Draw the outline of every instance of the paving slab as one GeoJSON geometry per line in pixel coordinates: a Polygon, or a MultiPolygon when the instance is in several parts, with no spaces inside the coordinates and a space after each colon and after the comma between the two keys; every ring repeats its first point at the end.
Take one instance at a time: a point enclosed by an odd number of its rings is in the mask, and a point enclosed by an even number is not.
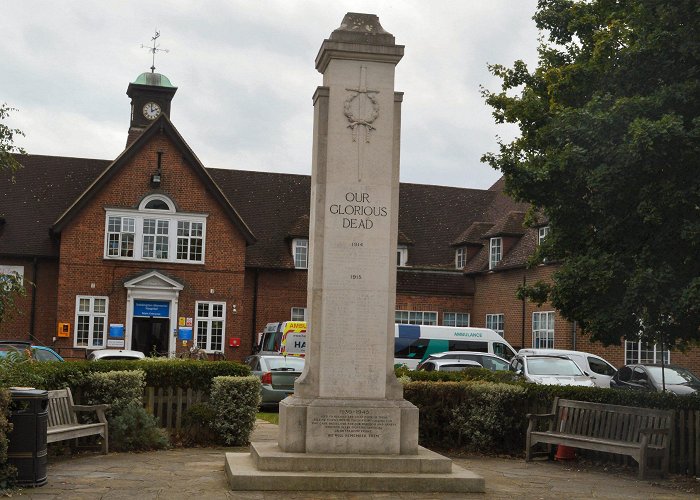
{"type": "MultiPolygon", "coordinates": [[[[455,464],[483,476],[486,481],[486,494],[419,493],[413,492],[384,493],[350,492],[265,492],[257,491],[231,492],[224,471],[224,455],[230,452],[246,452],[247,448],[222,447],[218,448],[181,448],[163,451],[140,453],[83,454],[72,457],[49,458],[48,481],[44,487],[24,489],[12,494],[17,497],[41,500],[74,499],[121,500],[125,498],[170,500],[187,499],[297,500],[306,499],[434,500],[479,499],[588,499],[593,498],[616,499],[675,499],[700,497],[700,481],[675,475],[665,480],[639,481],[636,476],[636,469],[605,467],[587,464],[539,461],[527,463],[521,458],[505,458],[486,456],[452,457],[455,464]]],[[[259,421],[252,440],[277,440],[277,426],[259,421]]]]}

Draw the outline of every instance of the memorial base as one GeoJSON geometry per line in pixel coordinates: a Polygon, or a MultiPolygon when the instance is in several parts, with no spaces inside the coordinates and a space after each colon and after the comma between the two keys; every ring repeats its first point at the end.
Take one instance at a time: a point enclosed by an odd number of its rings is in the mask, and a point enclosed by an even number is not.
{"type": "Polygon", "coordinates": [[[421,447],[412,455],[387,455],[292,453],[283,452],[275,442],[257,442],[251,444],[251,453],[227,453],[225,457],[225,472],[232,491],[358,491],[391,492],[403,491],[420,492],[485,492],[484,478],[455,465],[450,459],[421,447]]]}

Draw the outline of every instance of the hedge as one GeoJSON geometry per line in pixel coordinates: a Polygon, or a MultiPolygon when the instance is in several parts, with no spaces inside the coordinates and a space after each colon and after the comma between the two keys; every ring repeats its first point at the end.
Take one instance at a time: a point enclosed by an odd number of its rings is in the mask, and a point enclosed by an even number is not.
{"type": "Polygon", "coordinates": [[[249,438],[254,426],[260,400],[260,381],[258,377],[252,375],[247,377],[239,377],[223,376],[214,378],[212,382],[211,395],[209,403],[213,409],[215,418],[213,422],[214,429],[218,432],[226,445],[233,446],[242,446],[248,444],[249,438]]]}
{"type": "Polygon", "coordinates": [[[67,387],[78,388],[83,386],[88,375],[94,372],[122,371],[138,369],[144,371],[146,387],[178,387],[208,391],[214,378],[218,376],[248,376],[250,372],[249,366],[233,361],[221,361],[211,362],[207,361],[170,359],[162,360],[152,360],[148,359],[136,361],[123,360],[119,361],[73,361],[62,363],[50,363],[28,362],[5,366],[0,371],[0,386],[29,386],[49,390],[67,387]]]}
{"type": "Polygon", "coordinates": [[[600,388],[540,385],[521,382],[508,383],[474,380],[470,380],[439,382],[429,381],[413,381],[404,384],[404,397],[420,409],[419,440],[423,446],[447,449],[462,449],[487,452],[523,454],[527,424],[526,413],[548,412],[555,397],[577,400],[637,407],[682,410],[700,410],[700,395],[680,396],[669,393],[652,393],[600,388]]]}
{"type": "Polygon", "coordinates": [[[8,444],[9,446],[8,436],[13,426],[9,423],[10,409],[10,391],[6,388],[1,388],[0,391],[0,489],[5,489],[12,485],[12,481],[16,478],[16,469],[8,463],[8,444]]]}

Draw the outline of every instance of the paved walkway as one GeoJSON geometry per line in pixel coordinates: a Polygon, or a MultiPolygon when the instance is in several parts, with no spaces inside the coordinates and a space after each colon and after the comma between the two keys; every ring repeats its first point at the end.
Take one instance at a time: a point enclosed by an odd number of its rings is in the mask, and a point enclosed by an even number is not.
{"type": "MultiPolygon", "coordinates": [[[[25,498],[49,500],[54,499],[168,499],[212,499],[277,500],[281,498],[294,500],[309,499],[461,499],[466,498],[489,499],[577,499],[604,498],[609,499],[650,498],[667,499],[700,497],[700,482],[686,477],[654,482],[637,480],[633,470],[607,471],[589,470],[570,463],[536,461],[528,464],[521,459],[488,457],[456,458],[454,463],[483,475],[486,480],[487,494],[452,494],[383,493],[267,492],[233,492],[229,490],[224,473],[224,452],[247,450],[240,448],[190,448],[146,453],[112,453],[108,455],[89,454],[74,458],[51,458],[48,469],[48,483],[44,487],[23,489],[17,496],[25,498]]],[[[252,440],[277,440],[277,426],[259,421],[252,440]]]]}

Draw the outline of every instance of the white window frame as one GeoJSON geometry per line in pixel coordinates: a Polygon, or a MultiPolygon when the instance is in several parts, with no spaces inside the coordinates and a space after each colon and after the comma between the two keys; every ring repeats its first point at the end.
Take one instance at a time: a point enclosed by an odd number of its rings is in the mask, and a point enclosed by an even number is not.
{"type": "Polygon", "coordinates": [[[470,314],[463,312],[443,312],[443,326],[462,327],[470,327],[470,314]]]}
{"type": "Polygon", "coordinates": [[[206,258],[206,242],[207,220],[208,214],[200,214],[181,212],[177,212],[174,203],[167,197],[160,195],[149,195],[141,201],[138,209],[127,209],[105,208],[104,243],[103,258],[110,260],[144,261],[197,264],[204,265],[206,258]],[[201,236],[187,236],[188,244],[187,259],[178,259],[178,242],[184,237],[178,234],[178,222],[187,222],[190,229],[194,225],[201,224],[201,236]],[[125,219],[133,219],[134,233],[119,231],[121,233],[109,232],[109,223],[111,217],[120,218],[120,227],[125,219]],[[144,221],[151,219],[162,222],[161,227],[167,224],[167,233],[158,233],[158,222],[156,222],[156,233],[144,235],[144,221]],[[122,239],[124,234],[133,234],[132,256],[122,255],[122,239]],[[198,240],[201,239],[201,260],[191,259],[189,250],[192,240],[198,240]],[[156,251],[156,242],[159,238],[162,242],[167,240],[167,246],[164,250],[167,254],[167,258],[158,257],[156,251]],[[110,255],[110,235],[119,234],[118,241],[118,255],[110,255]],[[164,201],[169,210],[151,209],[145,208],[148,203],[154,200],[164,201]],[[145,242],[147,236],[153,236],[153,256],[144,256],[145,242]]]}
{"type": "Polygon", "coordinates": [[[555,322],[555,311],[539,311],[532,314],[532,348],[554,348],[555,322]]]}
{"type": "Polygon", "coordinates": [[[467,259],[467,247],[461,247],[456,249],[455,254],[455,269],[462,269],[465,267],[467,259]]]}
{"type": "Polygon", "coordinates": [[[307,307],[292,307],[291,309],[290,320],[293,321],[307,321],[307,307]]]}
{"type": "MultiPolygon", "coordinates": [[[[646,343],[640,340],[631,341],[627,340],[625,342],[624,364],[652,363],[654,364],[661,363],[661,348],[656,344],[652,344],[646,343]],[[643,358],[642,353],[647,353],[643,358]]],[[[665,358],[664,363],[670,363],[670,350],[665,350],[663,354],[665,358]]]]}
{"type": "Polygon", "coordinates": [[[75,304],[74,337],[74,348],[95,349],[106,348],[106,341],[108,326],[109,300],[108,296],[97,296],[77,295],[75,304]],[[80,322],[80,317],[88,317],[88,336],[86,340],[86,344],[78,344],[78,329],[80,322]],[[102,321],[102,328],[101,343],[95,344],[95,326],[99,317],[102,321]],[[95,311],[95,300],[104,300],[104,311],[98,312],[95,311]],[[81,309],[81,300],[88,300],[89,306],[87,311],[81,309]]]}
{"type": "Polygon", "coordinates": [[[294,267],[297,269],[308,269],[309,249],[309,240],[306,238],[296,238],[292,240],[292,252],[294,263],[294,267]]]}
{"type": "Polygon", "coordinates": [[[407,263],[408,255],[408,247],[405,245],[398,245],[397,248],[397,266],[400,267],[405,267],[407,263]]]}
{"type": "Polygon", "coordinates": [[[485,323],[485,327],[492,330],[496,331],[500,336],[504,337],[504,313],[494,313],[492,314],[486,314],[485,323]]]}
{"type": "Polygon", "coordinates": [[[402,324],[426,325],[437,326],[437,311],[421,311],[395,310],[395,323],[402,324]]]}
{"type": "Polygon", "coordinates": [[[214,301],[195,301],[195,331],[193,332],[194,340],[199,348],[211,353],[219,353],[224,351],[226,332],[226,302],[214,301]],[[212,347],[212,339],[213,327],[215,322],[221,322],[221,343],[220,348],[216,348],[212,347]],[[206,329],[204,346],[199,341],[199,332],[201,322],[206,329]],[[207,316],[200,316],[200,304],[208,304],[207,316]],[[214,306],[221,306],[221,316],[214,316],[213,313],[214,306]]]}
{"type": "Polygon", "coordinates": [[[495,237],[489,239],[489,269],[493,269],[500,262],[502,258],[502,237],[495,237]]]}
{"type": "Polygon", "coordinates": [[[538,245],[541,245],[549,233],[550,231],[550,227],[548,226],[543,226],[538,228],[538,245]]]}

